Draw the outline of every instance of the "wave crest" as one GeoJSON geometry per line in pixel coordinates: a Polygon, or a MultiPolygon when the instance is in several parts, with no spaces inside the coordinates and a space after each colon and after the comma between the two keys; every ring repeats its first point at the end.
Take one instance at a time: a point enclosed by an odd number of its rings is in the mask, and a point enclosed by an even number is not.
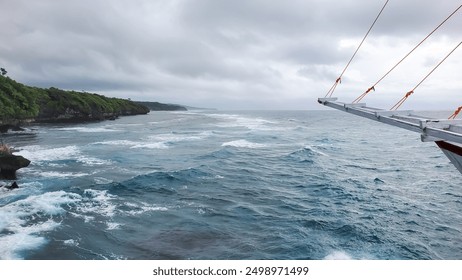
{"type": "Polygon", "coordinates": [[[253,149],[256,148],[263,148],[268,146],[265,144],[256,143],[247,141],[248,140],[241,139],[239,140],[237,140],[223,143],[222,145],[223,147],[230,146],[228,147],[247,148],[253,149]]]}

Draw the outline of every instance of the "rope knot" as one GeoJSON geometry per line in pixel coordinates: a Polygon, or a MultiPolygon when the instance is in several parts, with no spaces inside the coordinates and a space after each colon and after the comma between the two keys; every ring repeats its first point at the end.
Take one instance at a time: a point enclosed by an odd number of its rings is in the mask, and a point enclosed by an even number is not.
{"type": "Polygon", "coordinates": [[[448,119],[455,119],[457,116],[462,110],[462,106],[458,107],[455,111],[448,119]]]}

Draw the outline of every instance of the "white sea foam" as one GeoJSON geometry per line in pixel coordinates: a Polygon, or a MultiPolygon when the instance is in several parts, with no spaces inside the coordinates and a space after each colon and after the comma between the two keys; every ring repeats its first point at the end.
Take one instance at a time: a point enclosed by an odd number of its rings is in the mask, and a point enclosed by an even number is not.
{"type": "Polygon", "coordinates": [[[47,240],[43,237],[34,235],[40,232],[47,231],[54,229],[58,224],[51,222],[46,222],[35,226],[29,227],[22,231],[12,234],[0,237],[0,244],[3,244],[0,247],[0,259],[7,260],[18,259],[22,258],[20,254],[23,251],[35,249],[45,244],[47,240]]]}
{"type": "Polygon", "coordinates": [[[93,143],[99,145],[104,145],[125,146],[131,149],[169,149],[169,144],[186,141],[198,141],[210,136],[214,132],[208,131],[203,132],[191,135],[185,134],[176,134],[172,133],[155,135],[148,136],[147,138],[139,141],[125,140],[114,140],[104,141],[93,143]]]}
{"type": "Polygon", "coordinates": [[[155,149],[168,149],[169,147],[165,143],[161,142],[157,142],[153,143],[142,143],[135,145],[129,148],[134,149],[140,148],[155,149]]]}
{"type": "Polygon", "coordinates": [[[309,150],[317,154],[324,156],[328,156],[328,155],[311,146],[308,145],[304,147],[307,150],[309,150]]]}
{"type": "MultiPolygon", "coordinates": [[[[209,176],[204,176],[198,177],[205,180],[213,180],[222,179],[226,178],[220,175],[211,175],[209,176]]],[[[187,189],[187,186],[184,186],[185,189],[187,189]]]]}
{"type": "Polygon", "coordinates": [[[85,165],[93,166],[96,165],[108,165],[112,163],[110,160],[105,160],[97,158],[85,156],[81,155],[82,156],[78,156],[76,160],[79,162],[84,164],[85,165]]]}
{"type": "MultiPolygon", "coordinates": [[[[81,150],[77,146],[71,145],[73,146],[68,146],[55,148],[51,148],[40,146],[27,146],[17,153],[17,154],[21,155],[35,163],[40,162],[68,160],[74,160],[83,164],[92,166],[97,165],[106,165],[112,163],[107,160],[100,159],[82,154],[81,150]]],[[[50,177],[67,177],[67,176],[54,174],[54,175],[50,177]]],[[[56,166],[60,166],[53,163],[49,164],[56,166]]],[[[69,177],[78,177],[71,174],[69,177]]]]}
{"type": "Polygon", "coordinates": [[[82,177],[90,175],[91,174],[86,173],[70,172],[47,171],[35,171],[37,172],[32,172],[30,173],[31,175],[43,177],[48,178],[75,178],[82,177]]]}
{"type": "Polygon", "coordinates": [[[63,243],[68,246],[78,246],[79,244],[79,242],[73,239],[67,239],[69,240],[64,240],[63,243]]]}
{"type": "MultiPolygon", "coordinates": [[[[37,195],[31,195],[27,198],[10,203],[0,208],[1,212],[0,219],[0,232],[3,232],[0,238],[0,259],[17,259],[21,258],[21,252],[25,250],[33,250],[45,244],[47,240],[39,235],[44,232],[51,231],[60,225],[55,218],[66,213],[82,219],[86,222],[95,221],[95,214],[108,218],[104,221],[108,230],[116,229],[120,227],[119,223],[113,221],[113,217],[117,212],[116,205],[113,201],[117,197],[110,194],[105,190],[100,190],[86,189],[82,195],[62,191],[50,192],[37,195]],[[63,207],[68,206],[67,210],[63,207]]],[[[141,204],[140,211],[154,211],[156,207],[141,204]]],[[[79,243],[71,239],[63,241],[67,246],[75,246],[79,243]]]]}
{"type": "Polygon", "coordinates": [[[102,177],[95,177],[94,180],[96,184],[108,184],[113,182],[113,180],[102,177]]]}
{"type": "Polygon", "coordinates": [[[103,216],[110,217],[114,216],[116,207],[112,200],[117,197],[110,194],[105,190],[98,190],[88,189],[84,191],[84,194],[81,201],[77,206],[78,213],[82,213],[86,214],[90,213],[92,214],[96,213],[103,216]]]}
{"type": "Polygon", "coordinates": [[[107,145],[122,146],[126,146],[132,149],[142,148],[153,149],[168,149],[168,145],[167,145],[163,142],[153,142],[155,143],[138,141],[122,140],[112,140],[114,141],[109,141],[97,142],[93,144],[107,145]]]}
{"type": "Polygon", "coordinates": [[[148,204],[143,202],[139,205],[134,203],[130,203],[128,202],[124,204],[128,207],[132,209],[124,211],[122,213],[127,215],[134,216],[153,211],[166,211],[170,210],[166,207],[157,206],[148,204]]]}
{"type": "Polygon", "coordinates": [[[247,141],[248,140],[240,139],[242,140],[237,140],[223,143],[222,146],[228,146],[242,148],[263,148],[268,146],[265,144],[255,143],[247,141]]]}
{"type": "Polygon", "coordinates": [[[118,223],[112,222],[108,222],[106,223],[107,227],[108,230],[112,230],[120,228],[121,225],[118,223]]]}
{"type": "Polygon", "coordinates": [[[245,117],[237,115],[227,114],[212,114],[209,116],[216,117],[225,121],[224,123],[217,124],[217,126],[222,127],[245,127],[251,130],[272,130],[275,128],[271,126],[278,123],[260,118],[255,118],[245,117]]]}
{"type": "Polygon", "coordinates": [[[149,204],[142,202],[138,204],[132,203],[123,203],[130,209],[126,210],[117,209],[115,200],[118,196],[111,195],[105,190],[99,190],[87,189],[79,202],[76,206],[75,210],[72,214],[77,217],[81,218],[88,222],[95,220],[95,214],[108,218],[104,222],[108,230],[112,230],[120,228],[121,224],[115,221],[114,218],[117,215],[123,215],[134,216],[153,211],[167,211],[169,208],[149,204]]]}
{"type": "Polygon", "coordinates": [[[51,192],[38,195],[33,195],[21,200],[6,205],[1,208],[2,214],[0,217],[0,231],[7,232],[0,239],[0,259],[16,259],[21,258],[20,253],[24,250],[29,250],[37,248],[46,243],[46,239],[37,235],[43,232],[51,231],[60,225],[53,220],[53,216],[62,215],[65,211],[62,206],[76,203],[79,199],[80,195],[67,193],[63,191],[56,192],[51,192]]]}
{"type": "Polygon", "coordinates": [[[179,134],[171,133],[167,134],[153,135],[149,136],[145,142],[133,146],[130,148],[140,148],[163,149],[167,149],[173,144],[181,142],[196,141],[200,141],[210,136],[214,133],[210,131],[205,131],[200,133],[189,135],[191,134],[179,134]]]}
{"type": "Polygon", "coordinates": [[[64,127],[62,128],[58,128],[55,130],[68,131],[74,131],[86,133],[90,133],[107,132],[115,132],[120,130],[117,130],[104,127],[64,127]]]}
{"type": "MultiPolygon", "coordinates": [[[[17,198],[19,196],[26,196],[33,195],[41,193],[40,190],[43,185],[39,182],[21,182],[20,184],[20,188],[13,191],[11,191],[5,188],[0,188],[0,204],[5,205],[9,203],[14,202],[17,198]]],[[[11,184],[10,182],[0,182],[0,185],[6,185],[11,184]]],[[[2,227],[1,225],[2,221],[1,217],[0,216],[0,232],[2,227]]],[[[2,209],[1,206],[0,209],[2,209]]]]}
{"type": "Polygon", "coordinates": [[[113,217],[115,216],[116,212],[116,204],[113,200],[117,198],[117,196],[111,195],[105,190],[99,190],[87,189],[80,198],[79,203],[75,204],[75,207],[72,208],[70,214],[78,218],[83,219],[86,223],[94,221],[96,217],[101,216],[107,219],[99,220],[97,222],[103,222],[106,226],[107,229],[115,229],[119,227],[119,224],[113,221],[113,217]]]}
{"type": "Polygon", "coordinates": [[[77,146],[69,146],[54,148],[48,148],[40,146],[34,145],[36,146],[27,146],[20,150],[17,154],[21,155],[33,162],[42,161],[51,161],[62,160],[79,157],[80,151],[77,146]]]}
{"type": "Polygon", "coordinates": [[[350,260],[354,259],[350,255],[343,251],[334,251],[328,255],[323,259],[325,260],[350,260]]]}
{"type": "Polygon", "coordinates": [[[187,141],[200,140],[203,138],[199,136],[175,135],[176,134],[164,134],[162,135],[156,135],[148,137],[156,141],[169,142],[176,142],[187,141]]]}
{"type": "Polygon", "coordinates": [[[139,144],[139,142],[132,141],[128,140],[112,140],[108,141],[96,142],[93,144],[106,145],[123,146],[131,146],[139,144]]]}

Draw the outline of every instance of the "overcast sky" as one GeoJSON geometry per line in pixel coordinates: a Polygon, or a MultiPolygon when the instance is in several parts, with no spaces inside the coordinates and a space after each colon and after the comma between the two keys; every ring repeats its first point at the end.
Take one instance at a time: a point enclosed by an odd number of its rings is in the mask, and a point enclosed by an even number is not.
{"type": "MultiPolygon", "coordinates": [[[[44,87],[54,87],[100,93],[109,96],[222,109],[322,109],[315,100],[324,96],[344,67],[385,1],[357,0],[136,0],[0,0],[0,67],[5,67],[10,77],[26,84],[44,87]]],[[[453,11],[462,4],[461,0],[391,0],[335,92],[341,101],[350,102],[367,89],[453,11]]],[[[462,8],[458,13],[387,78],[364,101],[369,105],[388,109],[419,82],[434,66],[462,40],[462,8]]],[[[442,109],[453,110],[462,105],[462,46],[426,80],[402,108],[407,109],[442,109]]]]}

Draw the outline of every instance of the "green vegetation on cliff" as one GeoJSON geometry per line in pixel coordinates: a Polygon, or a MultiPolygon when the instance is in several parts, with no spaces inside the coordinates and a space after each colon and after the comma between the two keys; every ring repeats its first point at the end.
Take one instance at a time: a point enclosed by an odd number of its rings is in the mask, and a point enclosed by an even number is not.
{"type": "Polygon", "coordinates": [[[7,77],[0,76],[0,120],[5,121],[19,119],[29,119],[34,118],[39,114],[40,108],[38,101],[41,100],[47,96],[44,90],[37,89],[23,85],[7,77]]]}
{"type": "Polygon", "coordinates": [[[40,88],[27,86],[17,82],[8,77],[0,76],[0,124],[5,124],[19,122],[27,120],[31,121],[46,122],[76,121],[95,120],[100,120],[115,117],[121,115],[126,115],[145,114],[150,111],[147,107],[128,100],[116,98],[110,98],[96,94],[83,92],[67,91],[55,88],[44,89],[40,88]]]}
{"type": "Polygon", "coordinates": [[[148,107],[150,110],[155,111],[187,111],[187,108],[183,106],[174,104],[166,104],[157,102],[141,101],[134,101],[135,103],[148,107]]]}

